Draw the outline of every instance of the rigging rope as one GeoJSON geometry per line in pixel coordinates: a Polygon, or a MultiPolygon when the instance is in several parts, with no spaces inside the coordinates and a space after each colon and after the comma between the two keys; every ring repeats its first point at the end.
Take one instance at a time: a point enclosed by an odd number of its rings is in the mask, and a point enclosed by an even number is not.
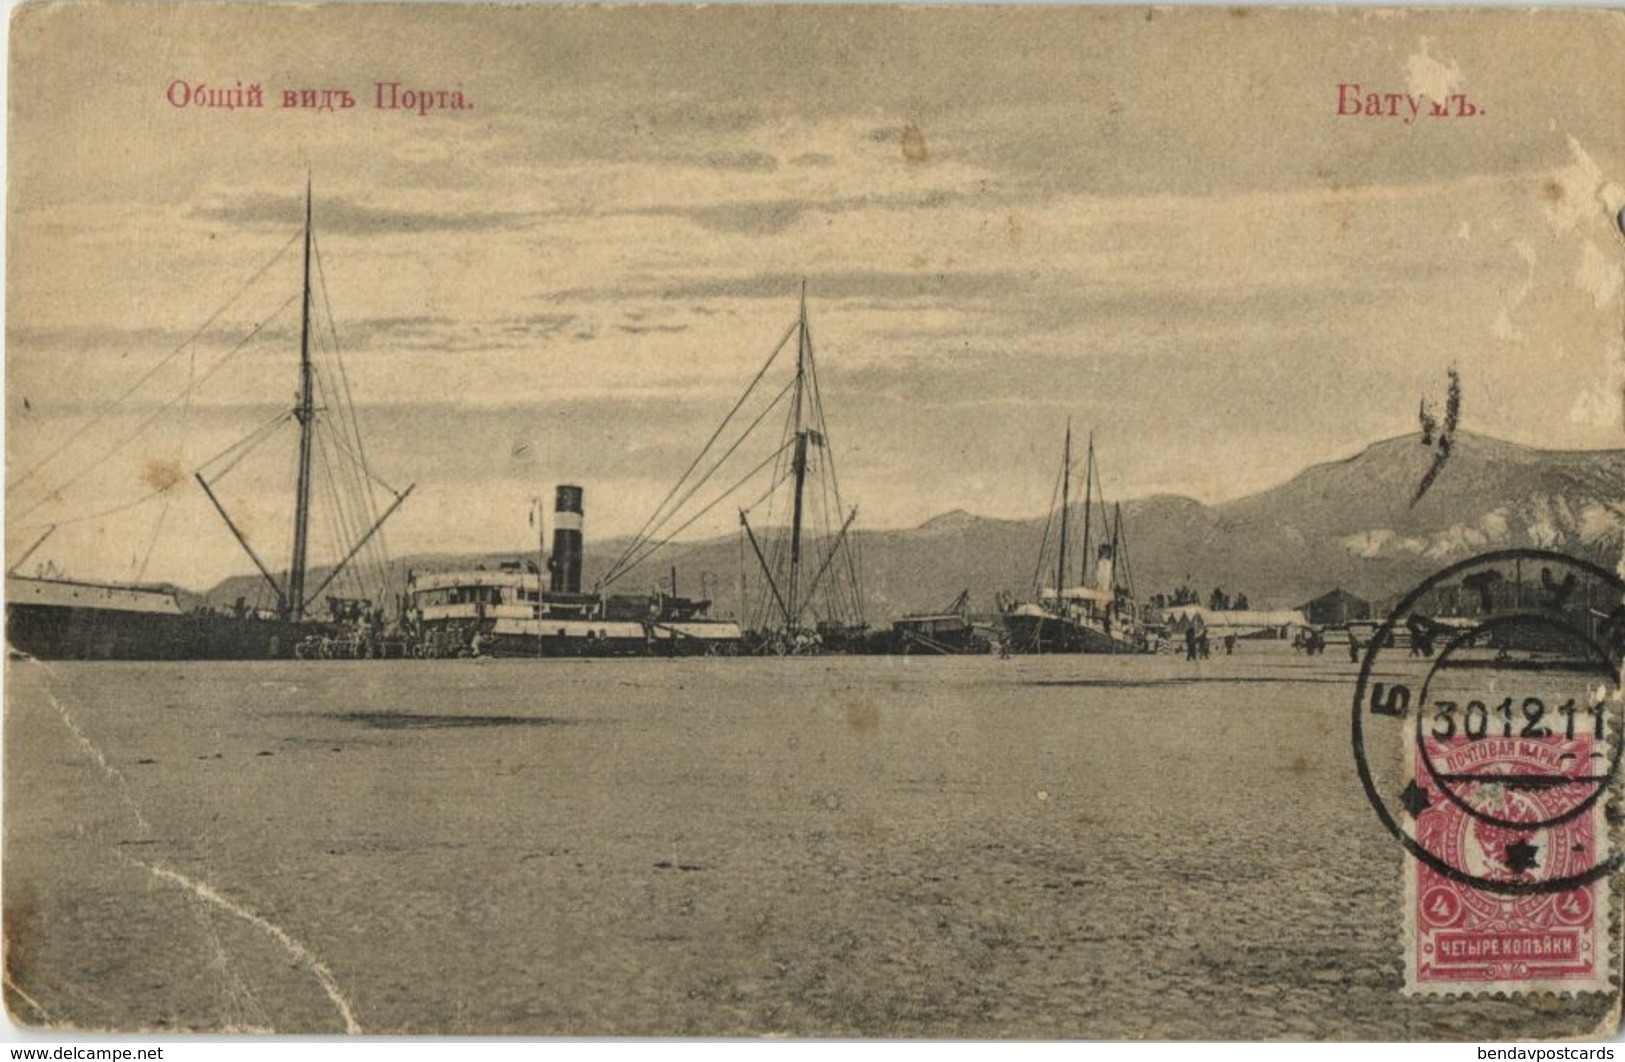
{"type": "MultiPolygon", "coordinates": [[[[318,434],[314,439],[315,447],[320,458],[321,466],[327,469],[328,475],[321,480],[330,504],[324,508],[323,517],[332,541],[343,542],[348,539],[348,532],[343,528],[344,517],[339,505],[326,442],[323,436],[318,434]]],[[[307,608],[313,602],[297,602],[298,607],[307,608]]]]}
{"type": "Polygon", "coordinates": [[[131,501],[103,510],[75,517],[46,522],[45,521],[14,524],[18,529],[41,527],[52,525],[60,527],[67,527],[90,522],[129,511],[159,498],[173,489],[174,484],[169,484],[155,489],[131,501]]]}
{"type": "Polygon", "coordinates": [[[634,536],[632,541],[609,569],[610,573],[603,581],[603,586],[623,574],[622,563],[645,537],[654,533],[658,526],[655,522],[659,518],[662,524],[692,495],[692,491],[669,513],[662,517],[662,513],[703,459],[770,368],[795,330],[796,325],[791,325],[732,407],[660,504],[634,536]]]}
{"type": "MultiPolygon", "coordinates": [[[[787,575],[784,562],[792,530],[785,526],[777,528],[767,551],[768,560],[764,565],[770,573],[770,578],[787,575]]],[[[780,615],[782,611],[774,606],[777,602],[771,586],[762,586],[761,591],[761,626],[765,627],[773,616],[780,615]]],[[[798,422],[798,403],[787,404],[781,437],[789,444],[793,441],[798,422]]],[[[784,464],[775,468],[774,481],[782,483],[794,470],[794,448],[781,448],[784,464]]],[[[777,495],[770,493],[765,525],[772,527],[777,495]]],[[[794,327],[799,328],[799,319],[794,327]]]]}
{"type": "MultiPolygon", "coordinates": [[[[765,580],[757,587],[758,597],[752,598],[749,593],[749,586],[744,582],[746,533],[742,525],[740,533],[740,547],[741,587],[742,603],[749,603],[749,611],[742,611],[742,618],[746,619],[751,628],[764,626],[770,611],[777,615],[777,610],[773,608],[772,593],[765,580]]],[[[770,502],[789,474],[789,465],[780,465],[765,490],[747,505],[741,507],[742,513],[749,513],[765,501],[770,502]]],[[[780,574],[776,564],[770,575],[780,574]]],[[[767,519],[771,520],[771,503],[767,519]]]]}
{"type": "Polygon", "coordinates": [[[773,494],[783,483],[787,475],[787,472],[777,475],[769,484],[767,488],[750,504],[741,508],[747,514],[764,501],[769,499],[773,494]]]}
{"type": "MultiPolygon", "coordinates": [[[[366,456],[364,439],[349,382],[327,285],[319,241],[313,239],[318,275],[332,346],[332,357],[339,370],[340,417],[355,443],[354,451],[350,452],[347,438],[335,435],[334,444],[350,453],[362,476],[398,497],[398,492],[372,472],[366,456]]],[[[381,579],[386,578],[388,555],[382,528],[365,549],[372,563],[379,565],[381,579]]],[[[360,494],[362,507],[368,527],[378,523],[379,513],[376,498],[357,481],[355,488],[360,494]]]]}
{"type": "Polygon", "coordinates": [[[627,566],[627,570],[646,559],[651,554],[663,547],[741,487],[760,471],[779,457],[782,447],[776,451],[746,473],[729,488],[709,503],[665,538],[655,543],[641,553],[637,560],[627,566]]]}
{"type": "MultiPolygon", "coordinates": [[[[188,396],[183,404],[181,438],[175,452],[175,465],[184,464],[190,438],[192,399],[190,391],[196,380],[196,350],[189,351],[187,384],[188,396]]],[[[139,583],[143,580],[154,550],[160,538],[172,501],[172,495],[166,490],[163,496],[163,503],[134,580],[139,583]]]]}
{"type": "Polygon", "coordinates": [[[193,344],[222,314],[272,267],[298,238],[300,233],[295,233],[280,249],[245,282],[243,286],[213,313],[203,324],[178,346],[165,356],[124,392],[87,416],[84,422],[59,445],[29,469],[5,486],[7,493],[24,483],[72,445],[86,430],[100,423],[107,413],[128,398],[174,358],[193,344]]]}
{"type": "MultiPolygon", "coordinates": [[[[326,475],[324,481],[331,510],[328,516],[330,534],[340,556],[352,545],[359,541],[361,533],[359,522],[361,515],[352,511],[358,502],[353,494],[347,501],[341,491],[341,486],[349,489],[349,484],[342,484],[334,468],[336,463],[342,470],[343,462],[334,460],[329,444],[338,440],[331,419],[318,422],[317,426],[326,430],[316,432],[315,438],[326,475]]],[[[355,569],[348,567],[334,578],[341,591],[346,584],[358,589],[365,595],[365,587],[355,569]]],[[[315,381],[325,403],[331,401],[323,373],[316,373],[315,381]]]]}
{"type": "Polygon", "coordinates": [[[341,436],[334,434],[333,439],[335,447],[353,462],[353,467],[366,477],[368,481],[386,490],[392,495],[398,496],[399,492],[386,481],[372,472],[366,465],[364,457],[357,454],[349,447],[341,436]]]}
{"type": "Polygon", "coordinates": [[[278,414],[247,435],[233,443],[212,457],[198,465],[196,471],[201,474],[212,465],[234,451],[239,451],[228,464],[211,477],[207,477],[211,483],[217,482],[231,472],[251,452],[270,438],[284,424],[292,420],[294,416],[293,411],[285,411],[278,414]]]}
{"type": "Polygon", "coordinates": [[[192,384],[157,408],[130,432],[123,436],[94,460],[19,514],[16,519],[24,518],[50,502],[60,499],[61,495],[75,485],[87,474],[143,432],[174,405],[204,383],[272,321],[278,317],[300,297],[296,294],[255,327],[211,366],[192,384]]]}
{"type": "Polygon", "coordinates": [[[1042,576],[1050,538],[1050,533],[1056,518],[1057,503],[1061,494],[1061,485],[1066,473],[1064,468],[1058,474],[1047,516],[1032,582],[1035,594],[1041,596],[1043,586],[1042,576]]]}
{"type": "MultiPolygon", "coordinates": [[[[823,516],[825,537],[832,533],[835,521],[845,523],[846,510],[839,486],[834,450],[831,444],[818,373],[810,321],[805,331],[806,343],[806,362],[810,383],[812,416],[822,439],[823,461],[819,467],[827,476],[828,485],[823,516]],[[828,507],[828,498],[832,493],[834,501],[833,512],[828,507]]],[[[855,625],[862,625],[864,619],[861,594],[861,568],[853,537],[841,542],[846,579],[844,584],[838,579],[831,581],[827,592],[834,614],[844,611],[843,593],[849,593],[852,606],[851,618],[855,625]]]]}
{"type": "MultiPolygon", "coordinates": [[[[652,551],[642,551],[635,562],[627,559],[635,552],[642,550],[643,545],[681,512],[684,505],[719,471],[766,417],[784,398],[794,383],[793,379],[772,398],[721,457],[698,479],[654,526],[641,531],[602,580],[602,585],[607,586],[627,573],[649,556],[652,551]]],[[[783,445],[772,455],[776,459],[783,450],[783,445]]],[[[664,545],[672,539],[669,534],[660,544],[664,545]]],[[[692,518],[682,526],[685,528],[693,523],[692,518]]],[[[714,501],[702,512],[714,507],[714,501]]],[[[676,487],[684,485],[680,480],[676,487]]]]}
{"type": "MultiPolygon", "coordinates": [[[[1098,468],[1093,472],[1093,480],[1095,488],[1095,496],[1100,500],[1101,520],[1101,541],[1110,541],[1108,534],[1111,528],[1107,520],[1107,513],[1104,498],[1104,492],[1098,468]]],[[[1085,573],[1084,584],[1088,583],[1089,566],[1095,563],[1095,558],[1085,557],[1085,573]]],[[[1114,554],[1113,563],[1114,580],[1116,569],[1116,559],[1114,554]]],[[[1086,515],[1090,509],[1086,504],[1086,515]]],[[[1104,589],[1113,589],[1109,587],[1104,589]]]]}

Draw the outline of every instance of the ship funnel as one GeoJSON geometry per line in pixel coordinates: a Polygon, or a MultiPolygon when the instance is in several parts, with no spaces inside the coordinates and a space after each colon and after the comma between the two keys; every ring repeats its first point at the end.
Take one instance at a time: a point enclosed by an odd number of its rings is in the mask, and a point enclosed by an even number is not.
{"type": "Polygon", "coordinates": [[[552,555],[548,564],[551,575],[550,589],[554,593],[577,594],[581,592],[582,575],[583,488],[575,485],[558,485],[555,494],[555,511],[552,555]]]}

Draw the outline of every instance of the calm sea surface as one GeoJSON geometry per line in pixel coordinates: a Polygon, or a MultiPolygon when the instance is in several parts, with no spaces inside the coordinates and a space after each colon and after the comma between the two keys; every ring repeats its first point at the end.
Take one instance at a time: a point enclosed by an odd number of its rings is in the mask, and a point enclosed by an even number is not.
{"type": "Polygon", "coordinates": [[[1247,645],[1236,655],[1193,664],[1164,657],[936,658],[212,664],[8,664],[6,695],[4,901],[10,1008],[20,1018],[89,1028],[563,1034],[1052,1037],[1541,1037],[1589,1031],[1609,1008],[1604,997],[1438,1000],[1401,998],[1401,851],[1365,802],[1348,745],[1353,666],[1247,645]]]}

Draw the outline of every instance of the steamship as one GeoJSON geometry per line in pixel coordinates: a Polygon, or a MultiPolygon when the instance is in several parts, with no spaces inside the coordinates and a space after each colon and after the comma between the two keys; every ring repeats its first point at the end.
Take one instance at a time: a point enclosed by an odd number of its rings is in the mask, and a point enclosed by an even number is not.
{"type": "Polygon", "coordinates": [[[584,491],[579,485],[559,485],[555,491],[553,546],[544,571],[534,560],[515,560],[490,568],[482,566],[437,572],[409,572],[406,593],[406,618],[414,655],[425,657],[549,657],[671,655],[733,655],[742,640],[737,622],[709,617],[710,602],[657,591],[649,595],[606,595],[582,590],[584,491]]]}
{"type": "MultiPolygon", "coordinates": [[[[87,581],[21,573],[19,569],[56,529],[54,524],[6,571],[6,637],[11,653],[52,660],[229,660],[286,658],[304,654],[309,645],[341,641],[360,649],[380,642],[383,617],[371,598],[340,596],[339,587],[355,585],[353,562],[369,548],[377,552],[376,534],[414,489],[395,492],[380,513],[369,487],[364,497],[348,492],[342,483],[327,484],[344,526],[367,529],[350,542],[337,544],[344,557],[318,579],[308,564],[313,486],[312,453],[319,447],[325,463],[352,460],[361,438],[347,389],[341,395],[329,373],[330,365],[313,363],[312,348],[322,323],[314,320],[312,197],[307,182],[303,232],[303,273],[299,353],[299,386],[295,405],[199,467],[194,478],[261,576],[275,603],[265,608],[240,598],[230,609],[184,608],[174,587],[87,581]],[[223,503],[215,487],[249,454],[289,422],[298,422],[297,482],[289,567],[274,575],[223,503]]],[[[49,458],[13,482],[27,481],[49,458]]],[[[381,484],[373,470],[365,468],[366,478],[381,484]]],[[[239,347],[260,330],[258,324],[239,347]]],[[[292,238],[277,257],[294,245],[292,238]]]]}
{"type": "MultiPolygon", "coordinates": [[[[1046,570],[1047,548],[1058,515],[1052,584],[1036,587],[1033,602],[1005,602],[1000,612],[1007,650],[1018,654],[1146,652],[1148,642],[1135,605],[1120,506],[1097,540],[1093,535],[1098,484],[1092,435],[1087,450],[1080,573],[1077,582],[1070,582],[1069,547],[1075,534],[1069,526],[1073,474],[1071,423],[1067,427],[1059,491],[1061,505],[1046,524],[1037,570],[1046,570]]],[[[1101,520],[1105,523],[1104,500],[1100,498],[1101,520]]]]}

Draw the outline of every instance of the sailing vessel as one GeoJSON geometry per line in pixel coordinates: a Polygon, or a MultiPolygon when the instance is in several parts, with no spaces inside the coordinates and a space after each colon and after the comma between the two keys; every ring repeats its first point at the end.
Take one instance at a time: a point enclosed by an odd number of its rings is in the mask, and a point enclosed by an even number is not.
{"type": "Polygon", "coordinates": [[[852,529],[858,512],[843,502],[821,390],[803,283],[798,313],[762,366],[680,478],[600,581],[606,587],[621,579],[725,501],[743,496],[746,503],[737,506],[740,541],[739,609],[745,627],[743,651],[765,654],[886,651],[887,638],[872,632],[864,618],[859,559],[852,529]],[[794,369],[776,390],[774,370],[794,340],[794,369]],[[783,429],[774,437],[767,427],[782,416],[783,429]],[[725,489],[707,488],[718,477],[725,489]]]}
{"type": "Polygon", "coordinates": [[[142,647],[159,659],[179,652],[187,637],[184,613],[175,589],[157,585],[96,583],[53,576],[22,576],[17,570],[56,529],[53,524],[6,573],[5,587],[7,610],[7,640],[11,652],[46,659],[106,659],[129,658],[142,647]]]}
{"type": "MultiPolygon", "coordinates": [[[[316,257],[311,188],[307,179],[304,220],[297,404],[200,465],[193,477],[272,593],[271,604],[252,604],[241,596],[228,611],[205,607],[184,609],[174,587],[72,580],[51,575],[24,575],[18,570],[54,530],[54,525],[6,572],[7,638],[12,652],[44,659],[258,659],[311,655],[314,647],[341,640],[353,655],[379,655],[384,626],[382,583],[370,594],[354,574],[358,557],[368,550],[379,574],[388,569],[377,534],[414,490],[393,491],[369,467],[330,319],[332,365],[318,366],[311,353],[324,340],[313,330],[315,310],[312,266],[316,257]],[[298,424],[296,493],[290,558],[286,570],[274,574],[233,517],[216,489],[222,480],[290,421],[298,424]],[[318,456],[327,476],[322,484],[331,503],[330,524],[353,533],[338,562],[319,573],[309,565],[313,490],[318,456]],[[374,484],[393,496],[380,511],[374,484]]],[[[196,387],[270,321],[265,319],[219,361],[159,410],[191,396],[196,387]]],[[[254,277],[261,277],[292,244],[292,239],[254,277]]],[[[171,352],[172,359],[193,340],[171,352]]],[[[168,483],[148,497],[168,491],[168,483]]]]}
{"type": "Polygon", "coordinates": [[[1060,505],[1046,523],[1034,580],[1035,600],[1023,603],[1006,602],[1001,615],[1008,650],[1017,653],[1112,653],[1145,651],[1148,642],[1135,603],[1120,506],[1115,507],[1108,523],[1103,498],[1099,503],[1103,523],[1101,538],[1094,537],[1096,500],[1099,487],[1092,433],[1089,440],[1085,465],[1085,491],[1081,534],[1082,542],[1078,581],[1074,582],[1068,565],[1073,533],[1070,524],[1072,469],[1072,433],[1070,421],[1067,426],[1059,487],[1060,505]],[[1058,521],[1053,578],[1046,584],[1049,537],[1058,521]]]}
{"type": "Polygon", "coordinates": [[[901,655],[922,654],[951,655],[984,654],[991,650],[991,642],[972,620],[969,607],[970,591],[966,589],[960,593],[950,605],[938,612],[908,614],[895,619],[891,630],[890,651],[901,655]]]}

